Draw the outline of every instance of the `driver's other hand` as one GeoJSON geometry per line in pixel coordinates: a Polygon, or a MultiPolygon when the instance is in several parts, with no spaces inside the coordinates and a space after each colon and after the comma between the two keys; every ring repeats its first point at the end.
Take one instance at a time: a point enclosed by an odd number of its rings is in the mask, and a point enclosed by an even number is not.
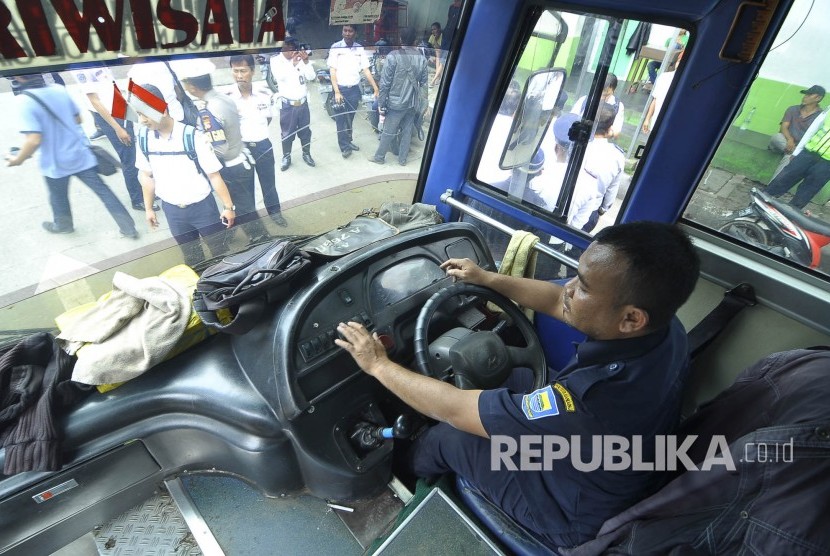
{"type": "Polygon", "coordinates": [[[460,281],[478,285],[482,285],[487,272],[481,268],[474,262],[468,258],[460,259],[453,258],[448,260],[441,264],[440,268],[444,270],[448,276],[452,277],[454,282],[460,281]]]}
{"type": "Polygon", "coordinates": [[[385,348],[378,338],[376,333],[370,334],[362,324],[351,322],[338,324],[337,330],[341,338],[335,339],[334,343],[349,352],[361,369],[371,375],[388,360],[385,348]]]}

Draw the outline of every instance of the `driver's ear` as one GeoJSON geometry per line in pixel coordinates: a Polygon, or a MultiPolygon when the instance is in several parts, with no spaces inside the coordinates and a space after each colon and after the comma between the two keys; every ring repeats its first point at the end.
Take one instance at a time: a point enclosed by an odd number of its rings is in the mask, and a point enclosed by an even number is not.
{"type": "Polygon", "coordinates": [[[649,315],[644,309],[631,305],[625,305],[622,311],[622,317],[619,324],[620,333],[629,334],[641,332],[647,328],[649,324],[649,315]]]}

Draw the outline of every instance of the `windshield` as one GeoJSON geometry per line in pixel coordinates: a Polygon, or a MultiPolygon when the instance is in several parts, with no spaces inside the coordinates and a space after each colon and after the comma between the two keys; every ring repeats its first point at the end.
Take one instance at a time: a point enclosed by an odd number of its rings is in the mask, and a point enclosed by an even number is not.
{"type": "Polygon", "coordinates": [[[266,1],[260,14],[210,12],[198,0],[188,13],[175,11],[173,20],[163,17],[163,4],[148,12],[88,14],[45,13],[51,42],[34,32],[32,14],[12,10],[9,31],[19,46],[0,68],[0,102],[10,124],[0,140],[6,163],[2,171],[9,209],[1,224],[5,264],[0,281],[0,307],[4,307],[4,342],[38,329],[54,329],[57,315],[94,300],[111,290],[116,270],[139,277],[153,276],[184,262],[199,272],[220,256],[275,237],[306,237],[328,231],[385,202],[413,200],[432,121],[432,106],[446,76],[451,35],[442,43],[430,42],[432,20],[426,12],[399,2],[366,3],[366,8],[340,7],[330,12],[328,2],[288,3],[286,12],[266,1]],[[121,51],[113,51],[113,31],[123,38],[121,51]],[[406,81],[393,70],[407,68],[406,81]],[[187,121],[199,130],[187,135],[187,121]]]}

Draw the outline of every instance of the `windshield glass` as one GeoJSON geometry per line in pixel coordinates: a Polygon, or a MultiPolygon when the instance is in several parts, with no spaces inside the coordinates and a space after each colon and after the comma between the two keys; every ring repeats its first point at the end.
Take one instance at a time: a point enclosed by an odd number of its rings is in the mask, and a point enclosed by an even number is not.
{"type": "Polygon", "coordinates": [[[285,14],[274,2],[264,2],[257,14],[211,12],[198,0],[187,13],[175,11],[173,20],[162,17],[163,3],[149,11],[87,13],[78,24],[78,13],[43,13],[51,42],[34,33],[32,14],[12,10],[9,30],[19,46],[0,68],[0,102],[10,124],[0,143],[7,162],[2,171],[9,209],[1,224],[5,264],[0,281],[0,307],[4,307],[3,340],[8,341],[37,329],[55,329],[55,316],[110,292],[116,270],[139,277],[153,276],[184,262],[199,272],[221,256],[276,237],[305,237],[328,231],[387,201],[412,202],[431,125],[433,103],[445,78],[451,38],[437,43],[431,26],[436,14],[397,2],[365,3],[365,7],[329,6],[328,2],[289,2],[285,14]],[[123,34],[122,49],[115,51],[110,33],[123,34]],[[411,77],[404,80],[394,69],[403,67],[411,77]],[[182,123],[194,123],[195,133],[182,123]]]}

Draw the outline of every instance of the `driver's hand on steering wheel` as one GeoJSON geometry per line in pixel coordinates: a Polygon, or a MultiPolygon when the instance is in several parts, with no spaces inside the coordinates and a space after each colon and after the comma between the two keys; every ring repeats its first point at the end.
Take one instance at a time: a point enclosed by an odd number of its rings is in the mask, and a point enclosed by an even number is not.
{"type": "Polygon", "coordinates": [[[334,340],[335,344],[348,351],[361,369],[373,377],[376,371],[389,361],[385,348],[378,338],[377,333],[370,334],[362,324],[351,322],[338,324],[337,330],[341,337],[334,340]]]}
{"type": "Polygon", "coordinates": [[[441,263],[440,268],[444,270],[448,276],[452,277],[454,282],[460,281],[478,285],[484,285],[488,272],[481,268],[474,262],[468,258],[459,259],[453,258],[441,263]]]}

